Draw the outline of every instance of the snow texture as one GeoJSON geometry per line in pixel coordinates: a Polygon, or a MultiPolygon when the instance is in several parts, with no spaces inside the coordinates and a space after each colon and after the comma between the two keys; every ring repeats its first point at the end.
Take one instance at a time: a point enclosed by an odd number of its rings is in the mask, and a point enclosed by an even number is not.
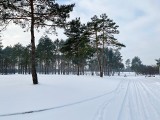
{"type": "Polygon", "coordinates": [[[38,75],[39,81],[39,85],[33,85],[31,79],[31,75],[0,75],[0,120],[160,120],[160,76],[153,77],[135,76],[130,73],[127,77],[121,76],[106,77],[102,78],[95,76],[54,75],[38,75]]]}

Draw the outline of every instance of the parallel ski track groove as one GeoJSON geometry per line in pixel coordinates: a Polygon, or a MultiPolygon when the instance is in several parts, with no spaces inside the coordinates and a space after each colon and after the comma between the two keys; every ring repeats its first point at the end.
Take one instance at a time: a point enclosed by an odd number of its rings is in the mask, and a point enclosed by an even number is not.
{"type": "Polygon", "coordinates": [[[104,120],[103,119],[104,112],[106,108],[109,104],[109,102],[110,104],[112,100],[116,97],[116,93],[120,91],[120,88],[123,83],[124,82],[126,81],[122,80],[121,80],[119,84],[117,86],[114,92],[113,91],[114,94],[110,99],[105,101],[100,107],[95,117],[94,116],[94,120],[98,120],[96,119],[100,120],[104,120]]]}
{"type": "MultiPolygon", "coordinates": [[[[143,108],[142,110],[140,107],[141,105],[144,109],[143,105],[143,104],[139,90],[136,83],[138,81],[135,82],[134,80],[134,85],[136,94],[137,98],[136,96],[137,102],[137,107],[139,112],[137,113],[142,114],[137,116],[141,116],[145,117],[145,112],[143,108]]],[[[145,120],[144,118],[140,118],[140,119],[144,119],[145,120]]]]}
{"type": "MultiPolygon", "coordinates": [[[[108,100],[103,103],[99,109],[95,118],[97,118],[93,120],[104,120],[105,109],[108,107],[109,103],[111,103],[113,99],[115,99],[117,96],[117,92],[119,92],[123,89],[121,88],[123,84],[124,86],[124,83],[127,81],[125,80],[121,80],[120,84],[117,86],[117,88],[114,93],[113,97],[112,97],[108,100]]],[[[129,86],[129,82],[131,81],[127,80],[129,81],[127,84],[127,88],[124,99],[126,99],[126,98],[127,94],[126,96],[129,86]]],[[[124,105],[124,102],[123,103],[124,105]]]]}
{"type": "Polygon", "coordinates": [[[121,120],[120,119],[123,109],[124,105],[127,99],[127,95],[129,90],[129,86],[131,81],[129,80],[128,79],[129,82],[127,84],[127,88],[125,92],[125,93],[122,104],[121,103],[120,111],[119,111],[117,120],[121,120]]]}
{"type": "Polygon", "coordinates": [[[145,92],[142,87],[140,81],[141,80],[137,81],[137,85],[139,89],[139,92],[142,106],[143,107],[144,117],[145,120],[150,120],[149,117],[149,112],[147,108],[149,107],[145,107],[149,105],[150,104],[145,104],[143,103],[147,102],[148,98],[147,99],[144,93],[145,93],[145,92]],[[142,95],[142,93],[143,93],[143,94],[142,95]]]}
{"type": "Polygon", "coordinates": [[[141,81],[140,84],[147,96],[147,97],[149,100],[152,106],[157,114],[157,116],[158,114],[160,118],[160,108],[158,108],[158,107],[155,103],[154,101],[153,103],[153,98],[155,102],[155,100],[159,102],[157,103],[160,103],[160,98],[158,98],[155,94],[154,96],[154,92],[150,89],[152,88],[147,87],[147,85],[145,85],[145,83],[141,81]],[[151,98],[151,96],[152,96],[152,97],[151,98]],[[151,99],[152,99],[152,100],[151,101],[151,99]]]}

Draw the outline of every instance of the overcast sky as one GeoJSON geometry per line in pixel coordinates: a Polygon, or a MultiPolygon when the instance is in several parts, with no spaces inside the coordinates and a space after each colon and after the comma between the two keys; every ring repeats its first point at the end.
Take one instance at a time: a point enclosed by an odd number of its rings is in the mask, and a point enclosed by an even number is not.
{"type": "MultiPolygon", "coordinates": [[[[91,20],[89,19],[95,15],[99,16],[104,13],[106,13],[110,19],[112,19],[120,26],[119,28],[120,34],[115,36],[118,40],[126,45],[126,48],[122,48],[121,52],[123,57],[124,62],[127,59],[131,59],[135,56],[139,56],[143,63],[143,64],[152,65],[156,64],[155,59],[156,59],[160,58],[160,19],[160,0],[58,0],[58,2],[66,4],[73,3],[77,4],[76,5],[73,12],[71,14],[71,19],[78,17],[80,17],[82,22],[85,23],[91,20]]],[[[25,34],[23,31],[20,27],[12,25],[10,25],[7,30],[7,31],[3,33],[3,45],[5,46],[9,45],[13,45],[19,42],[23,44],[24,45],[26,45],[30,43],[30,34],[25,32],[25,34]]],[[[59,36],[55,36],[55,35],[50,36],[51,39],[54,40],[58,37],[61,38],[65,38],[65,37],[62,32],[62,30],[59,31],[59,36]]],[[[42,33],[36,33],[36,43],[37,45],[39,38],[44,34],[42,33]]]]}

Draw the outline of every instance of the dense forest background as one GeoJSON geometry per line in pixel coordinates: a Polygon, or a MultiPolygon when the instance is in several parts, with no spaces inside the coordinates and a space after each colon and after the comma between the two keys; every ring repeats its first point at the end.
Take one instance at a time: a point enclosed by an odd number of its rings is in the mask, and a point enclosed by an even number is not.
{"type": "MultiPolygon", "coordinates": [[[[36,47],[36,68],[38,73],[41,74],[69,74],[82,75],[86,74],[99,75],[99,67],[97,59],[95,50],[92,46],[92,44],[88,42],[87,44],[87,48],[83,47],[83,49],[80,54],[83,56],[78,57],[73,55],[70,50],[63,51],[67,43],[68,45],[68,41],[61,40],[57,39],[53,41],[47,36],[45,36],[40,38],[38,45],[36,47]]],[[[157,65],[151,66],[147,65],[143,65],[142,62],[139,57],[134,57],[132,60],[128,59],[123,64],[123,60],[120,51],[120,49],[116,48],[110,48],[108,47],[104,49],[104,62],[104,75],[111,76],[115,74],[116,72],[120,75],[120,72],[136,72],[137,76],[138,74],[149,75],[154,75],[159,73],[158,66],[158,64],[157,65]]],[[[1,46],[0,51],[0,74],[16,74],[14,73],[23,74],[31,74],[31,47],[30,45],[24,46],[22,44],[18,43],[13,46],[8,46],[4,48],[3,47],[2,42],[0,45],[1,46]]]]}
{"type": "MultiPolygon", "coordinates": [[[[91,74],[97,73],[97,75],[99,70],[98,65],[98,63],[94,49],[90,43],[86,43],[88,47],[83,47],[83,50],[80,51],[81,56],[76,56],[74,57],[73,53],[70,52],[72,51],[67,51],[70,53],[66,53],[66,51],[64,51],[65,46],[68,41],[66,42],[63,40],[59,40],[57,39],[53,42],[49,37],[45,36],[40,39],[38,44],[36,47],[36,64],[37,72],[41,74],[77,74],[81,75],[86,73],[87,72],[91,72],[91,74]]],[[[23,44],[18,43],[13,46],[7,46],[3,50],[1,46],[0,53],[0,73],[3,74],[13,74],[17,73],[22,74],[30,74],[31,72],[31,60],[30,56],[31,52],[31,47],[30,45],[26,46],[21,45],[23,44]]],[[[119,49],[105,48],[104,57],[104,74],[107,75],[112,75],[116,72],[121,72],[124,67],[123,63],[122,62],[122,57],[119,51],[119,49]]]]}

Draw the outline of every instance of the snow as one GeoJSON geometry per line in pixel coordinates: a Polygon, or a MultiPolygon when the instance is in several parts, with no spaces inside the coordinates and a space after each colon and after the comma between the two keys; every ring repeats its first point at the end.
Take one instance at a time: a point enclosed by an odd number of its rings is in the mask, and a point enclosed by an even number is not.
{"type": "Polygon", "coordinates": [[[124,77],[124,74],[120,76],[107,77],[101,78],[97,76],[87,76],[65,75],[38,75],[39,81],[39,85],[32,85],[31,75],[20,75],[0,75],[0,120],[160,120],[160,77],[158,76],[154,77],[136,76],[133,74],[127,74],[127,77],[124,77]]]}

